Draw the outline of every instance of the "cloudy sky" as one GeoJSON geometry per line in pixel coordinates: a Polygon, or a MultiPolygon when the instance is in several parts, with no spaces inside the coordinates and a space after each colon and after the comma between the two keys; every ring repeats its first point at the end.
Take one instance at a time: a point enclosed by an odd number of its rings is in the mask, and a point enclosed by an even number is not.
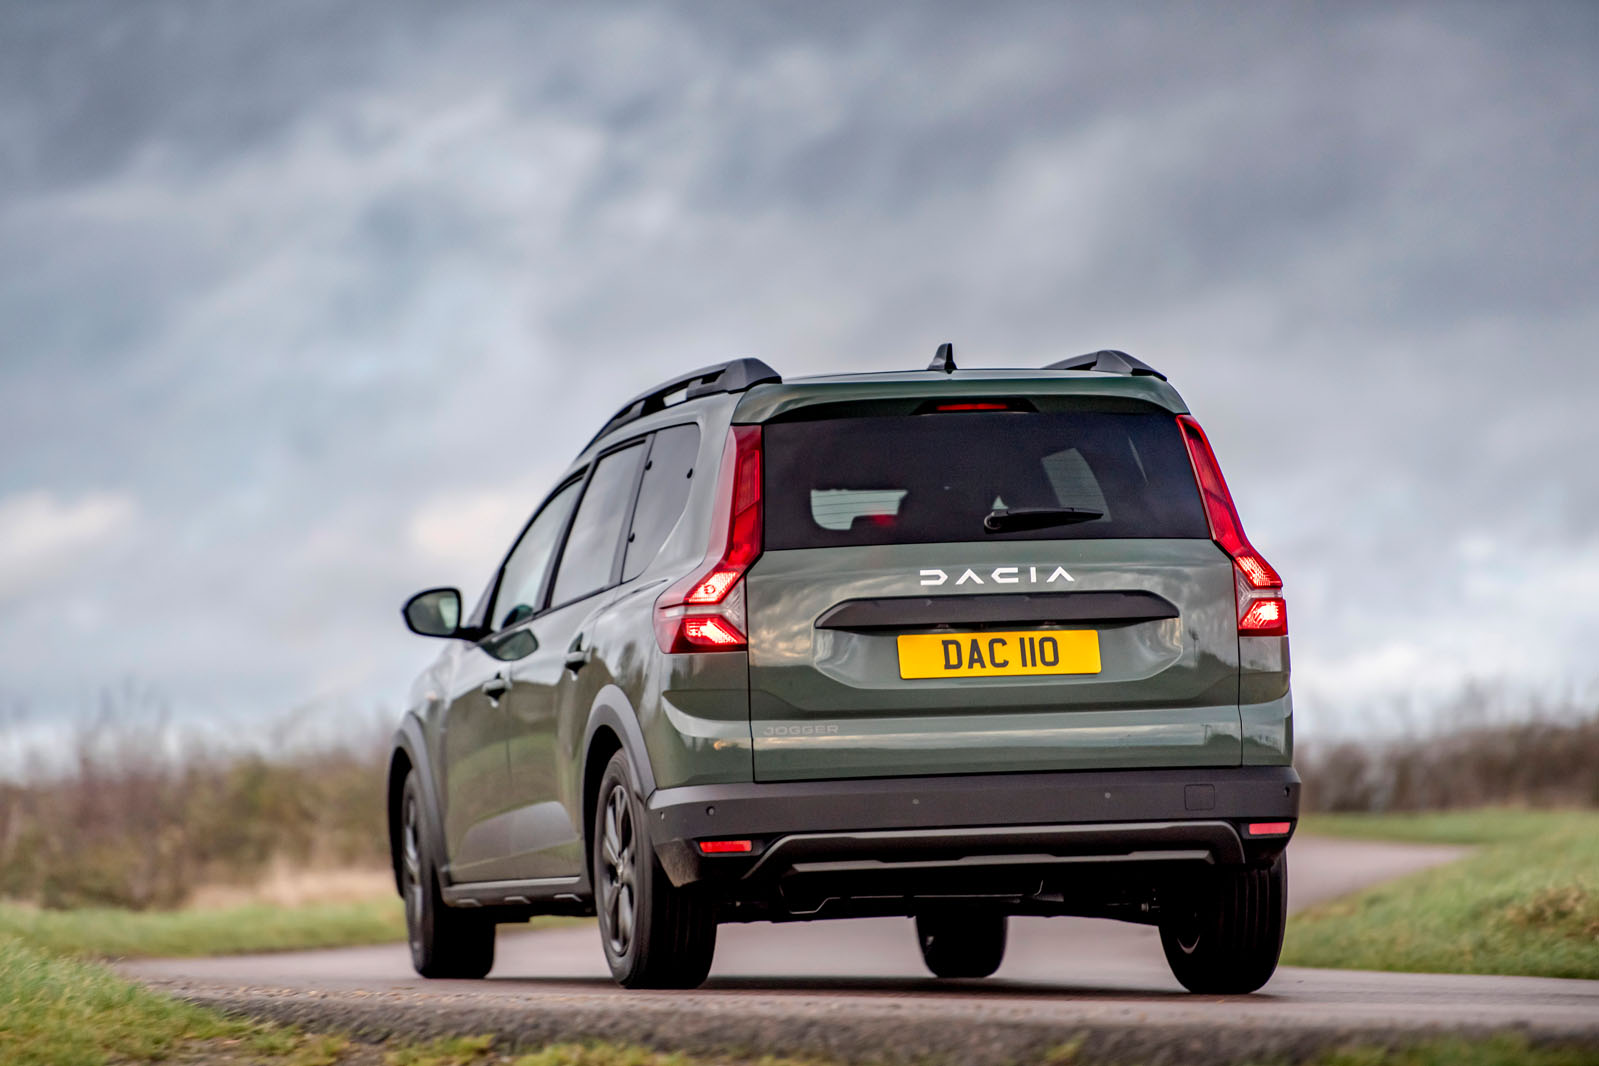
{"type": "Polygon", "coordinates": [[[403,632],[395,609],[413,588],[451,582],[476,592],[519,523],[588,434],[625,397],[680,369],[755,354],[786,373],[920,367],[948,339],[966,366],[1030,366],[1100,347],[1123,347],[1168,372],[1211,433],[1254,540],[1289,581],[1302,728],[1344,730],[1395,697],[1432,698],[1478,676],[1546,692],[1595,684],[1599,619],[1599,4],[752,4],[48,3],[0,0],[0,704],[47,719],[82,713],[105,687],[134,683],[196,720],[257,721],[298,706],[395,707],[434,647],[403,632]]]}

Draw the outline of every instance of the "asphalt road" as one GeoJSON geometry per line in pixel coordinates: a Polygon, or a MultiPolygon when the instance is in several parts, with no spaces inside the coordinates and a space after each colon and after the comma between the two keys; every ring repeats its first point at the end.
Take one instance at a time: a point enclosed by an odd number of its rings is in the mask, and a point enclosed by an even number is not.
{"type": "MultiPolygon", "coordinates": [[[[1081,1037],[1087,1051],[1159,1062],[1223,1062],[1247,1055],[1293,1055],[1347,1039],[1402,1040],[1417,1032],[1520,1029],[1539,1039],[1579,1038],[1599,1043],[1599,982],[1466,976],[1393,974],[1283,968],[1261,993],[1246,997],[1198,997],[1185,994],[1170,976],[1154,929],[1100,920],[1013,918],[1006,961],[996,976],[983,981],[937,982],[923,968],[908,918],[723,926],[711,979],[696,993],[627,993],[611,984],[592,925],[525,933],[502,928],[494,973],[484,982],[424,982],[413,974],[403,945],[226,958],[130,961],[125,972],[212,1005],[375,1037],[494,1031],[515,1044],[600,1037],[703,1050],[805,1051],[851,1057],[923,1055],[974,1063],[1007,1061],[1081,1037]]],[[[1458,857],[1462,849],[1301,838],[1290,847],[1290,906],[1296,908],[1458,857]]]]}

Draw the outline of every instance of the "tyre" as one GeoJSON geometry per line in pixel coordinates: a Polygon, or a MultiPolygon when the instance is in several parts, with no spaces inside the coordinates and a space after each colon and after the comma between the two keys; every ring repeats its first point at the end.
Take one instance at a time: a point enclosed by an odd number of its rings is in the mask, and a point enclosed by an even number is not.
{"type": "Polygon", "coordinates": [[[985,910],[950,910],[917,914],[915,921],[919,944],[926,966],[936,976],[942,978],[980,978],[993,974],[1002,963],[1006,949],[1008,919],[1006,915],[985,910]]]}
{"type": "Polygon", "coordinates": [[[694,988],[702,983],[710,970],[715,948],[716,920],[713,898],[695,886],[679,888],[671,884],[654,853],[625,754],[618,752],[612,758],[601,779],[594,816],[591,862],[599,929],[606,958],[616,982],[627,988],[694,988]]]}
{"type": "Polygon", "coordinates": [[[400,842],[400,878],[412,962],[417,973],[426,978],[481,979],[492,969],[495,951],[495,923],[478,915],[451,908],[443,902],[439,889],[436,859],[430,852],[424,821],[420,783],[414,769],[405,782],[402,800],[402,824],[400,842]]]}
{"type": "Polygon", "coordinates": [[[1286,855],[1281,856],[1268,868],[1223,868],[1212,872],[1193,899],[1180,906],[1159,925],[1162,945],[1174,976],[1189,992],[1205,994],[1246,994],[1261,988],[1272,976],[1278,963],[1286,920],[1286,855]]]}

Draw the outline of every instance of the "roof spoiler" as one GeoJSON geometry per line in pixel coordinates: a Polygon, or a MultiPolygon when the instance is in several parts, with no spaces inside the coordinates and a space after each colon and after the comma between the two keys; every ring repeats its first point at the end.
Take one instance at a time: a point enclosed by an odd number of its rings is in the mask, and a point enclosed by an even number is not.
{"type": "Polygon", "coordinates": [[[1166,375],[1127,353],[1117,350],[1101,350],[1049,364],[1045,369],[1094,371],[1127,375],[1153,376],[1166,381],[1166,375]]]}

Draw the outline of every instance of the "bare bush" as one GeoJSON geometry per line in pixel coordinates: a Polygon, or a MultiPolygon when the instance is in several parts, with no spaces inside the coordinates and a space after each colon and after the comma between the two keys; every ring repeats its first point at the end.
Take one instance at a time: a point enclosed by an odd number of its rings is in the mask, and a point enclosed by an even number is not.
{"type": "Polygon", "coordinates": [[[1553,714],[1534,707],[1531,719],[1505,720],[1503,715],[1471,712],[1480,696],[1468,694],[1460,703],[1461,716],[1445,715],[1445,725],[1426,734],[1369,742],[1307,743],[1296,760],[1304,781],[1305,808],[1320,811],[1406,811],[1500,805],[1547,807],[1599,806],[1599,712],[1578,713],[1564,708],[1553,714]]]}
{"type": "Polygon", "coordinates": [[[0,786],[0,897],[30,900],[48,907],[111,905],[138,908],[177,906],[200,884],[247,884],[275,863],[324,866],[378,866],[388,861],[383,800],[387,750],[383,739],[263,753],[218,750],[164,728],[115,728],[102,723],[80,730],[71,766],[0,786]]]}

